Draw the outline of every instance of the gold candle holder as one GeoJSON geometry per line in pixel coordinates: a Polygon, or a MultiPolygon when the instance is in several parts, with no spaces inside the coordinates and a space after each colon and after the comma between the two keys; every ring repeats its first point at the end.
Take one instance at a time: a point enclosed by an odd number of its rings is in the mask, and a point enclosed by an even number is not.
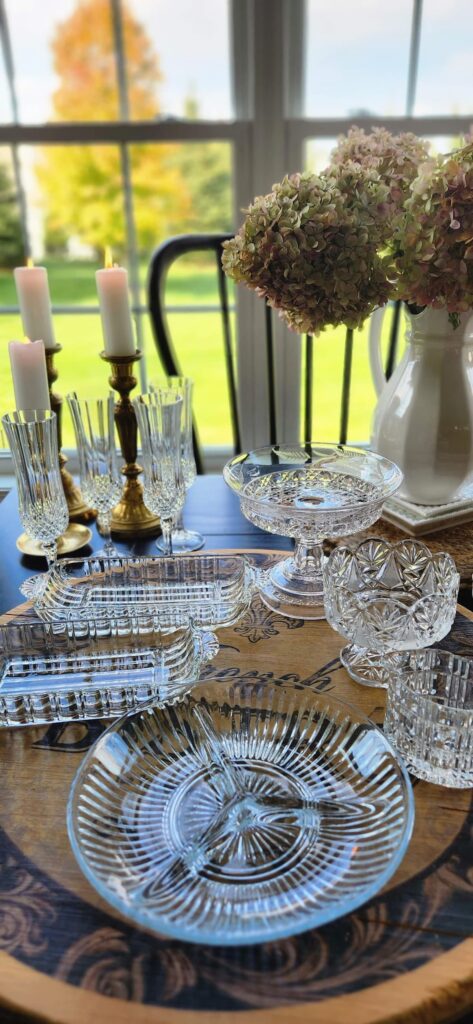
{"type": "Polygon", "coordinates": [[[122,472],[126,479],[121,500],[112,512],[112,533],[127,540],[132,536],[141,537],[158,535],[161,531],[159,518],[153,514],[146,508],[143,498],[143,488],[138,478],[143,468],[136,462],[137,452],[137,426],[136,415],[129,394],[137,386],[137,380],[132,371],[133,364],[142,358],[142,354],[138,349],[133,356],[110,356],[103,352],[100,357],[111,365],[110,385],[120,396],[115,406],[115,420],[122,454],[125,461],[122,472]]]}
{"type": "Polygon", "coordinates": [[[63,349],[59,343],[53,347],[45,350],[51,408],[57,417],[59,457],[60,472],[64,491],[68,507],[70,522],[89,522],[96,518],[96,511],[88,507],[84,500],[80,489],[75,483],[70,473],[66,468],[67,458],[62,451],[62,410],[63,398],[52,390],[52,386],[57,379],[58,373],[54,365],[54,356],[63,349]]]}

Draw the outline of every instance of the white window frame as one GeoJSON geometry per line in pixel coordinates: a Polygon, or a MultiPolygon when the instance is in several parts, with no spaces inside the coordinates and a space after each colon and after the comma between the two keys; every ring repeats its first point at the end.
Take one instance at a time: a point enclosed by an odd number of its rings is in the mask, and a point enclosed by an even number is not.
{"type": "MultiPolygon", "coordinates": [[[[97,143],[119,145],[121,160],[132,306],[138,325],[138,344],[143,345],[142,317],[147,311],[140,299],[131,171],[127,145],[139,142],[161,143],[220,140],[232,143],[235,229],[240,225],[243,210],[256,194],[267,192],[274,181],[304,165],[304,148],[309,138],[332,138],[349,130],[354,118],[306,118],[304,114],[306,0],[230,0],[231,61],[234,119],[217,121],[166,119],[155,121],[130,121],[122,33],[121,0],[110,0],[113,18],[120,117],[119,121],[30,124],[20,123],[15,85],[14,60],[10,45],[4,0],[0,0],[0,39],[10,92],[12,123],[0,125],[0,146],[10,146],[26,247],[28,251],[27,204],[22,184],[18,147],[24,145],[97,143]]],[[[253,447],[266,441],[268,421],[263,303],[244,288],[237,290],[237,337],[238,391],[243,447],[253,447]]],[[[356,117],[359,127],[385,126],[394,132],[412,131],[420,135],[455,135],[470,130],[471,117],[413,117],[422,17],[422,0],[413,0],[410,57],[404,117],[388,118],[356,117]]],[[[274,318],[278,435],[290,441],[299,439],[301,356],[301,341],[274,318]]],[[[53,306],[53,313],[98,314],[98,307],[53,306]]],[[[209,463],[214,467],[221,464],[228,452],[224,449],[208,449],[209,463]]],[[[8,455],[0,456],[0,474],[12,471],[8,455]]],[[[146,388],[146,360],[140,361],[141,385],[146,388]]],[[[202,307],[177,307],[188,313],[202,311],[202,307]]],[[[17,307],[1,308],[1,312],[18,312],[17,307]]]]}

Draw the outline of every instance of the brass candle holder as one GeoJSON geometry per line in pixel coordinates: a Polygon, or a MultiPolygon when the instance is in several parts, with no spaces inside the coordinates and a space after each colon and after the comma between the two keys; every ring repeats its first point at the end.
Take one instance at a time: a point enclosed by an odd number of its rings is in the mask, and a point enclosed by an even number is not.
{"type": "Polygon", "coordinates": [[[142,358],[142,354],[138,349],[133,356],[110,356],[102,352],[100,357],[111,365],[110,385],[120,396],[115,406],[115,420],[122,454],[125,461],[122,472],[126,479],[121,500],[113,511],[111,528],[113,533],[126,539],[132,537],[156,536],[161,532],[160,520],[146,508],[143,498],[143,488],[138,478],[143,468],[136,462],[137,454],[137,426],[136,415],[129,394],[137,386],[137,380],[132,371],[133,364],[142,358]]]}
{"type": "Polygon", "coordinates": [[[46,349],[45,353],[51,408],[57,417],[59,460],[61,478],[69,512],[69,522],[76,522],[87,523],[96,518],[96,511],[88,507],[84,500],[80,489],[75,483],[70,473],[66,468],[67,458],[62,451],[62,410],[63,398],[52,390],[52,386],[57,379],[58,373],[54,365],[54,356],[63,349],[59,343],[52,348],[46,349]]]}

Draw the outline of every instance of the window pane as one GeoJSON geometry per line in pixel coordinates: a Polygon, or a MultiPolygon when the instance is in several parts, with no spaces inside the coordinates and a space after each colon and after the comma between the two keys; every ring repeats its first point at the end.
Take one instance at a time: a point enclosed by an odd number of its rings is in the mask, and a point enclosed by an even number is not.
{"type": "Polygon", "coordinates": [[[333,137],[331,138],[307,139],[305,147],[305,169],[309,170],[319,175],[328,165],[330,161],[330,155],[337,143],[337,139],[333,137]]]}
{"type": "MultiPolygon", "coordinates": [[[[1,147],[0,152],[0,307],[16,305],[16,295],[13,281],[12,268],[19,264],[23,264],[25,259],[16,193],[14,182],[10,149],[1,147]]],[[[22,331],[19,316],[14,314],[0,315],[0,416],[14,408],[13,395],[7,344],[9,340],[22,338],[22,331]]],[[[7,444],[0,430],[0,450],[7,444]]]]}
{"type": "MultiPolygon", "coordinates": [[[[28,201],[29,228],[32,241],[33,254],[36,261],[53,257],[57,260],[90,260],[101,263],[105,245],[116,247],[118,257],[125,247],[122,180],[119,148],[112,145],[78,145],[21,147],[20,156],[25,190],[28,201]]],[[[70,291],[66,288],[62,298],[52,297],[55,302],[74,302],[82,287],[82,275],[76,283],[72,270],[67,274],[72,286],[70,291]]]]}
{"type": "Polygon", "coordinates": [[[226,119],[232,116],[231,92],[230,87],[229,0],[177,0],[129,0],[127,5],[130,16],[139,27],[139,34],[125,33],[131,117],[136,118],[153,116],[199,117],[205,119],[226,119]],[[134,82],[138,52],[142,61],[144,52],[150,56],[150,88],[145,92],[134,82]]]}
{"type": "MultiPolygon", "coordinates": [[[[170,313],[168,319],[170,332],[183,372],[194,381],[193,405],[201,443],[210,446],[232,445],[231,422],[225,369],[221,319],[220,313],[197,312],[193,313],[170,313]]],[[[161,376],[162,371],[152,338],[151,329],[148,325],[146,344],[148,379],[151,383],[161,376]]],[[[235,337],[234,318],[232,314],[232,332],[235,337]]]]}
{"type": "MultiPolygon", "coordinates": [[[[182,144],[153,144],[131,145],[129,149],[132,175],[134,212],[143,286],[146,282],[149,259],[154,248],[167,238],[177,234],[202,232],[207,233],[223,233],[232,231],[233,184],[232,179],[232,146],[226,142],[197,142],[182,144]]],[[[210,299],[202,275],[196,288],[191,283],[185,299],[186,303],[217,301],[215,266],[214,260],[210,270],[214,299],[210,299]]]]}
{"type": "MultiPolygon", "coordinates": [[[[167,319],[170,336],[182,371],[194,380],[194,405],[201,443],[211,445],[231,445],[232,437],[222,327],[215,260],[210,256],[203,254],[189,254],[178,259],[171,265],[166,279],[165,302],[168,312],[167,319]],[[194,306],[215,307],[215,311],[194,311],[194,306]],[[176,311],[180,306],[183,311],[176,311]]],[[[147,372],[150,382],[162,372],[150,325],[146,333],[147,372]]],[[[231,318],[232,339],[236,338],[233,312],[231,318]]],[[[229,288],[229,300],[233,305],[234,297],[233,288],[229,288]]]]}
{"type": "Polygon", "coordinates": [[[310,116],[329,116],[395,115],[404,114],[407,83],[409,50],[412,9],[412,0],[401,0],[391,5],[374,0],[308,0],[307,10],[308,24],[306,64],[306,114],[310,116]]]}
{"type": "Polygon", "coordinates": [[[29,123],[50,120],[82,120],[117,119],[118,105],[110,0],[43,0],[40,4],[35,0],[6,0],[7,12],[12,43],[21,120],[29,123]]]}
{"type": "Polygon", "coordinates": [[[415,109],[415,115],[438,114],[452,115],[471,114],[473,106],[473,13],[471,0],[451,0],[447,5],[441,0],[424,0],[415,109]]]}
{"type": "Polygon", "coordinates": [[[9,147],[0,147],[0,304],[10,304],[14,302],[12,288],[10,268],[23,263],[25,259],[25,254],[18,202],[11,153],[9,147]]]}
{"type": "Polygon", "coordinates": [[[10,97],[4,61],[0,52],[0,123],[8,123],[12,121],[12,113],[10,97]]]}

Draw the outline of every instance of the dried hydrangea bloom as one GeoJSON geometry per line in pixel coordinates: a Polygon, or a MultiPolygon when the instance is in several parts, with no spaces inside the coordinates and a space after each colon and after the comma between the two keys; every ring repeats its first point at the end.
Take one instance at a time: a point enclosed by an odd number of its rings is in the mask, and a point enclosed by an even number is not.
{"type": "Polygon", "coordinates": [[[376,172],[389,190],[390,213],[395,216],[401,209],[405,200],[409,197],[411,184],[417,176],[419,166],[428,158],[429,143],[419,138],[412,133],[402,133],[394,135],[384,128],[374,128],[369,134],[354,125],[346,135],[339,138],[336,147],[331,155],[332,166],[354,161],[367,170],[376,172]]]}
{"type": "Polygon", "coordinates": [[[376,174],[350,162],[319,177],[309,173],[292,175],[274,186],[270,194],[255,198],[236,237],[224,244],[223,267],[229,276],[253,289],[278,311],[290,328],[297,333],[319,334],[328,325],[358,327],[376,307],[386,302],[390,294],[390,285],[378,250],[385,232],[384,225],[389,191],[376,174]]]}
{"type": "Polygon", "coordinates": [[[445,308],[453,316],[473,308],[473,142],[452,154],[428,161],[419,168],[419,174],[412,186],[411,196],[405,205],[405,214],[395,242],[394,261],[398,279],[396,292],[398,297],[418,306],[430,306],[434,308],[445,308]]]}

